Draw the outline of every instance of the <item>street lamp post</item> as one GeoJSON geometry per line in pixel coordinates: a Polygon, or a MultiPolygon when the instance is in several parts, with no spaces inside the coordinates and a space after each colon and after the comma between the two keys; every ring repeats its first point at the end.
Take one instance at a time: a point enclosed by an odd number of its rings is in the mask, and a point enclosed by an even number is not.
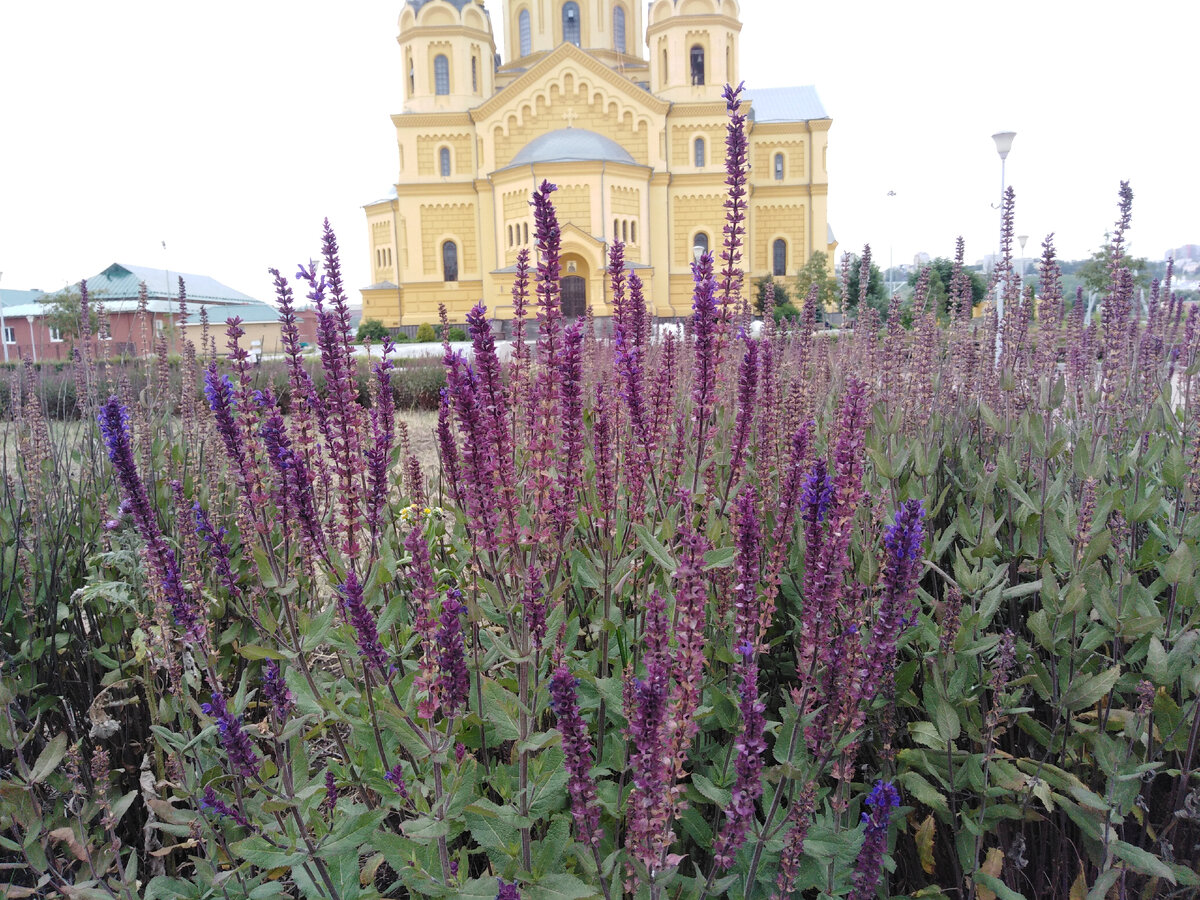
{"type": "Polygon", "coordinates": [[[1022,281],[1024,281],[1026,270],[1026,262],[1025,249],[1028,238],[1028,235],[1019,235],[1017,238],[1022,253],[1021,260],[1021,275],[1022,281]]]}
{"type": "MultiPolygon", "coordinates": [[[[888,283],[889,302],[891,295],[894,291],[892,284],[894,276],[894,263],[893,256],[894,234],[895,227],[894,218],[894,213],[889,204],[889,240],[889,260],[888,283]]],[[[897,193],[893,190],[889,190],[886,197],[894,198],[897,193]]]]}
{"type": "MultiPolygon", "coordinates": [[[[994,133],[992,137],[1001,161],[1001,187],[999,208],[1001,212],[1002,232],[1003,222],[1006,181],[1005,163],[1012,146],[1016,133],[1009,131],[994,133]]],[[[998,365],[1002,349],[1002,326],[1004,315],[1004,305],[1003,286],[997,279],[997,308],[996,361],[998,365]]]]}

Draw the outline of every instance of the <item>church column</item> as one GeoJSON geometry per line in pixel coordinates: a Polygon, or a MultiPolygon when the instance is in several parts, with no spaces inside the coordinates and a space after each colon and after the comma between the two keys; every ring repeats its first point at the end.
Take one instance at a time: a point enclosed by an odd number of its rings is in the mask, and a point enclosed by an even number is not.
{"type": "Polygon", "coordinates": [[[646,236],[649,245],[647,261],[655,268],[651,295],[654,314],[660,316],[671,316],[680,314],[670,306],[671,242],[669,196],[669,173],[652,173],[648,186],[647,206],[645,210],[646,236]]]}
{"type": "Polygon", "coordinates": [[[499,304],[496,292],[494,270],[503,267],[503,262],[500,258],[497,241],[501,228],[496,225],[497,220],[493,187],[488,179],[477,179],[474,183],[477,200],[477,212],[479,239],[479,260],[483,290],[483,295],[480,299],[487,305],[490,315],[495,315],[495,309],[499,304]]]}

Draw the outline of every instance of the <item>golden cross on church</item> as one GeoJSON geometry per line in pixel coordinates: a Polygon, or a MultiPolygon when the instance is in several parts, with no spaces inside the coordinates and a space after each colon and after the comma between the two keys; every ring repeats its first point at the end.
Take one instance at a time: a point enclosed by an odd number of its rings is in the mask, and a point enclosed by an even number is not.
{"type": "Polygon", "coordinates": [[[574,120],[578,117],[578,115],[573,108],[569,108],[565,114],[564,112],[563,118],[567,123],[567,128],[572,128],[574,120]]]}

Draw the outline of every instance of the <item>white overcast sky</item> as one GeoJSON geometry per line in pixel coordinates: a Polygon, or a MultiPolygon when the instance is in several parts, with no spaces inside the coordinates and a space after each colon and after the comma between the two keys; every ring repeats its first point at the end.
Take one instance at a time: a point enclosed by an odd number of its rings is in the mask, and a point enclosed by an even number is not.
{"type": "MultiPolygon", "coordinates": [[[[395,37],[401,0],[213,0],[185,3],[174,0],[0,0],[0,287],[54,290],[117,261],[206,274],[254,296],[270,300],[269,266],[294,274],[297,262],[317,253],[322,218],[328,215],[339,235],[348,285],[355,290],[369,282],[363,204],[386,195],[398,173],[391,114],[402,110],[401,64],[395,37]]],[[[829,218],[844,251],[871,241],[877,261],[909,262],[917,251],[950,256],[957,234],[965,235],[970,260],[992,251],[998,231],[999,162],[990,135],[999,130],[1018,132],[1006,171],[1017,192],[1017,234],[1030,234],[1029,257],[1046,233],[1055,230],[1061,256],[1078,259],[1097,247],[1115,217],[1118,182],[1128,178],[1135,192],[1132,250],[1157,259],[1169,248],[1200,240],[1200,84],[1195,52],[1200,2],[1081,0],[910,2],[742,0],[742,76],[750,86],[815,85],[831,117],[829,218]]]]}

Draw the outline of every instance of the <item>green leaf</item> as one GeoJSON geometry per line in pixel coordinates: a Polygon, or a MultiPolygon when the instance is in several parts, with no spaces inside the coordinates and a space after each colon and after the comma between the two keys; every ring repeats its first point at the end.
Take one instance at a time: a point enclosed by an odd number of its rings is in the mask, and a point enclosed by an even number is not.
{"type": "Polygon", "coordinates": [[[730,546],[711,550],[704,555],[705,570],[730,567],[733,563],[736,557],[737,547],[730,546]]]}
{"type": "Polygon", "coordinates": [[[949,812],[946,796],[939,791],[919,772],[910,770],[901,774],[899,778],[906,791],[923,804],[947,816],[949,812]]]}
{"type": "Polygon", "coordinates": [[[1063,696],[1063,706],[1070,711],[1076,711],[1094,705],[1098,700],[1112,689],[1120,675],[1120,666],[1114,666],[1107,671],[1079,678],[1073,681],[1063,696]]]}
{"type": "Polygon", "coordinates": [[[65,732],[59,732],[46,746],[39,755],[33,766],[28,779],[29,784],[37,784],[41,782],[56,769],[66,753],[67,747],[67,736],[65,732]]]}
{"type": "Polygon", "coordinates": [[[471,836],[480,847],[497,851],[507,856],[515,857],[520,849],[520,832],[501,817],[506,813],[511,814],[511,810],[505,810],[480,802],[467,807],[464,811],[464,819],[471,836]]]}
{"type": "Polygon", "coordinates": [[[261,660],[265,659],[280,660],[286,660],[288,657],[282,652],[255,645],[244,645],[238,649],[238,653],[244,658],[250,660],[261,660]]]}
{"type": "Polygon", "coordinates": [[[234,856],[262,869],[287,868],[298,865],[307,858],[307,852],[302,850],[290,851],[272,846],[260,836],[252,836],[232,844],[230,848],[234,856]]]}
{"type": "Polygon", "coordinates": [[[555,874],[545,876],[534,884],[522,886],[521,895],[528,900],[580,900],[597,896],[598,892],[574,876],[567,874],[555,874]]]}
{"type": "Polygon", "coordinates": [[[1148,851],[1120,840],[1113,840],[1110,845],[1114,855],[1126,863],[1135,871],[1141,874],[1165,879],[1174,886],[1176,882],[1175,874],[1167,864],[1148,851]]]}
{"type": "Polygon", "coordinates": [[[156,876],[146,885],[142,900],[175,900],[175,898],[190,898],[199,897],[200,893],[199,885],[191,881],[167,876],[156,876]]]}
{"type": "Polygon", "coordinates": [[[731,801],[731,791],[717,787],[710,779],[697,771],[692,776],[692,782],[701,795],[719,807],[723,808],[728,807],[731,801]]]}
{"type": "Polygon", "coordinates": [[[634,524],[634,529],[642,546],[651,557],[667,572],[673,572],[678,568],[678,564],[664,545],[642,524],[634,524]]]}
{"type": "Polygon", "coordinates": [[[948,701],[939,699],[936,711],[936,723],[939,734],[945,742],[951,742],[957,739],[962,731],[958,713],[948,701]]]}
{"type": "Polygon", "coordinates": [[[973,877],[977,884],[989,889],[1001,900],[1026,900],[1025,896],[1009,887],[999,878],[986,872],[976,871],[973,877]]]}

